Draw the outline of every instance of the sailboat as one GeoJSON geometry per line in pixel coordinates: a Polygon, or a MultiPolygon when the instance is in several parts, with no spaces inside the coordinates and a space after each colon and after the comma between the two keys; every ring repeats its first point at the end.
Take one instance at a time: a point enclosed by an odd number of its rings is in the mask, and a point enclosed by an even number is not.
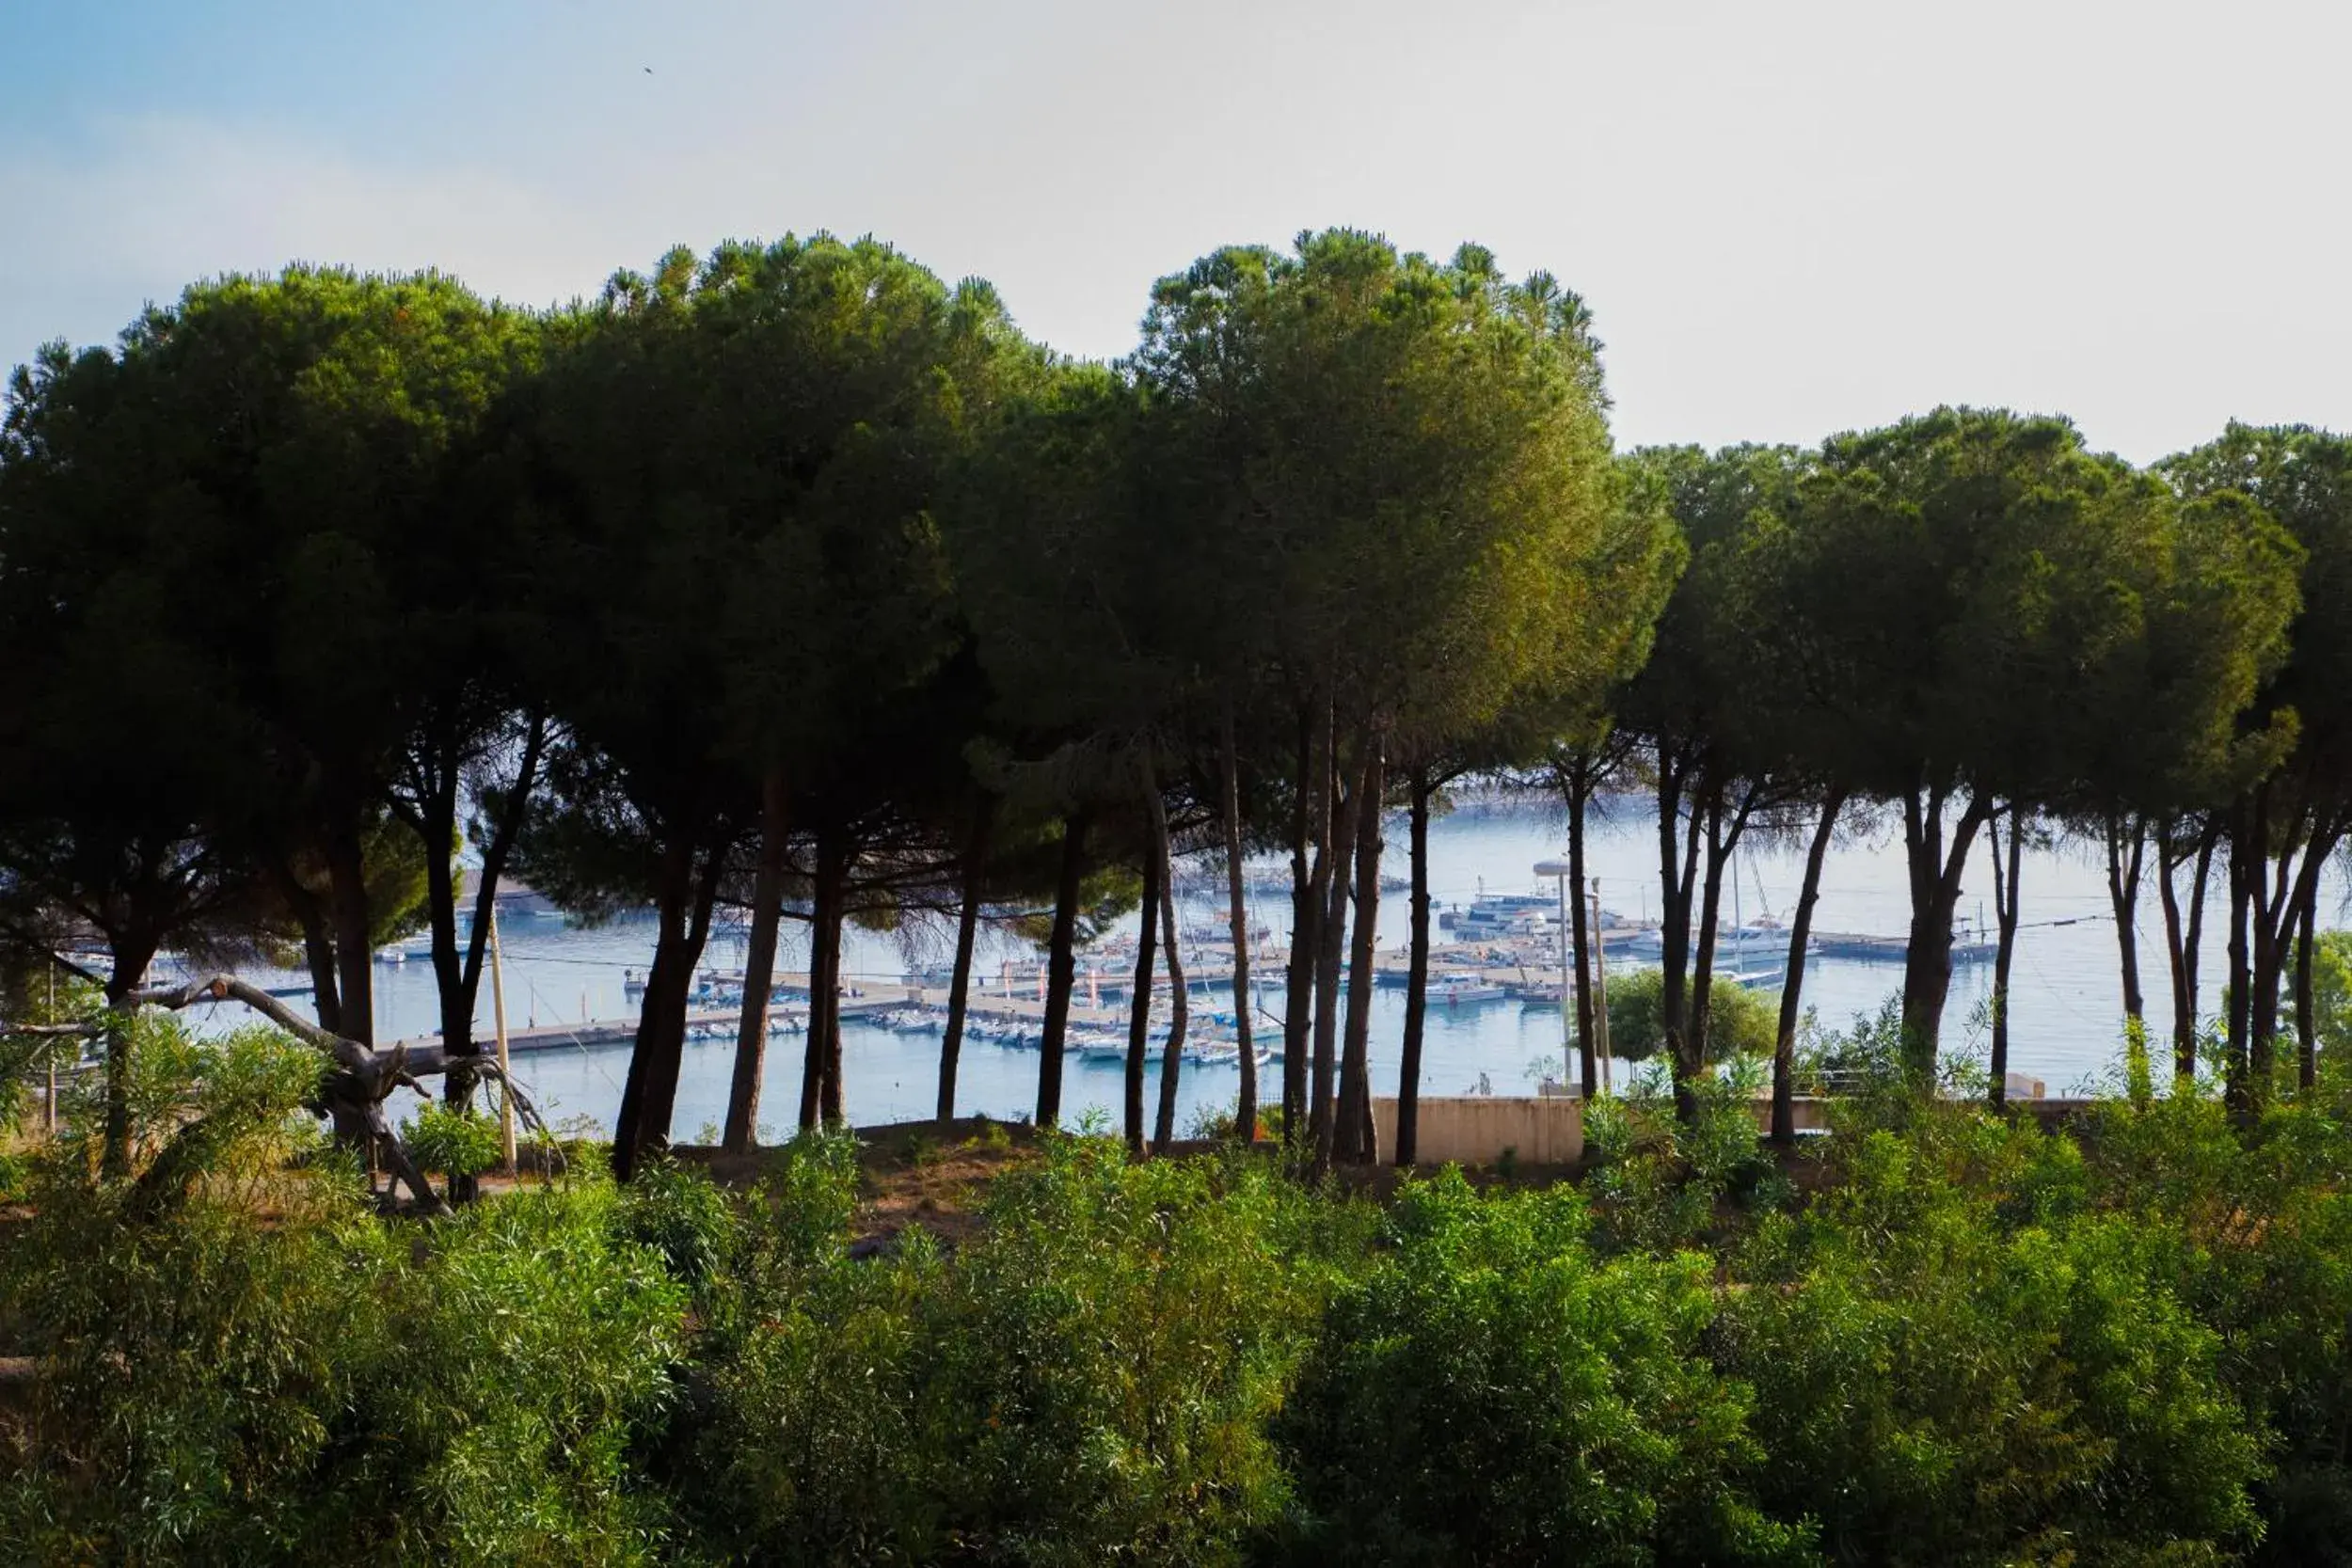
{"type": "MultiPolygon", "coordinates": [[[[1730,924],[1719,924],[1715,932],[1714,956],[1717,965],[1742,968],[1784,965],[1788,956],[1788,932],[1783,923],[1772,914],[1768,902],[1754,923],[1744,918],[1740,857],[1735,855],[1732,869],[1733,910],[1730,924]]],[[[1662,935],[1653,928],[1613,943],[1638,957],[1656,958],[1662,954],[1662,935]]],[[[1763,902],[1762,882],[1758,878],[1758,897],[1763,902]]]]}

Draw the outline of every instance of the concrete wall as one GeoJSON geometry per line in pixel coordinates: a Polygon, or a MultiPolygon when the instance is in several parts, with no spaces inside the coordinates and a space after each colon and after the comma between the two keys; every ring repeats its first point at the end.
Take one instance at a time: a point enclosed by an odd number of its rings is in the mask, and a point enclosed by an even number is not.
{"type": "MultiPolygon", "coordinates": [[[[1528,1164],[1568,1164],[1580,1159],[1583,1153],[1582,1101],[1576,1097],[1422,1097],[1418,1101],[1416,1160],[1425,1166],[1494,1164],[1508,1148],[1518,1162],[1528,1164]]],[[[1395,1148],[1396,1102],[1393,1098],[1375,1098],[1372,1111],[1383,1152],[1395,1148]]],[[[1821,1131],[1827,1126],[1827,1101],[1801,1097],[1794,1101],[1794,1123],[1800,1132],[1821,1131]]],[[[1770,1129],[1770,1101],[1752,1102],[1759,1130],[1770,1129]]]]}

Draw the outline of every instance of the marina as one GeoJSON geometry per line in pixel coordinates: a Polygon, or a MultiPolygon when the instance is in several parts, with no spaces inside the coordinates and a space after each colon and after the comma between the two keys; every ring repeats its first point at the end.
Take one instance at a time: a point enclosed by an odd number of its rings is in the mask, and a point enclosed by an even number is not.
{"type": "MultiPolygon", "coordinates": [[[[1559,883],[1532,870],[1560,850],[1559,815],[1538,800],[1445,816],[1432,825],[1429,879],[1435,900],[1422,1086],[1429,1094],[1524,1093],[1560,1060],[1571,1008],[1563,1008],[1559,883]],[[1509,897],[1519,912],[1498,923],[1479,902],[1509,897]]],[[[501,920],[510,1018],[525,1080],[552,1116],[611,1123],[625,1076],[653,936],[651,921],[627,917],[589,928],[545,917],[501,920]]],[[[2111,1070],[2122,1047],[2114,937],[2099,870],[2063,850],[2035,849],[2026,857],[2026,920],[2019,937],[2011,1063],[2063,1094],[2111,1070]]],[[[848,1094],[860,1118],[900,1119],[931,1112],[949,983],[952,927],[942,923],[895,935],[851,930],[845,941],[844,1062],[848,1094]]],[[[1823,1031],[1878,1012],[1899,987],[1909,901],[1899,847],[1861,838],[1831,851],[1806,958],[1805,1006],[1823,1031]]],[[[960,1107],[1015,1119],[1035,1104],[1044,965],[1037,948],[984,926],[959,1075],[960,1107]]],[[[1179,1107],[1184,1118],[1230,1104],[1239,1078],[1223,879],[1212,853],[1185,879],[1201,895],[1179,908],[1192,1016],[1179,1107]]],[[[1065,1084],[1065,1114],[1120,1104],[1135,956],[1132,914],[1080,951],[1065,1084]]],[[[1596,945],[1611,976],[1655,964],[1656,829],[1630,800],[1588,846],[1604,911],[1596,945]]],[[[723,921],[703,958],[676,1114],[682,1135],[723,1115],[741,991],[742,932],[723,921]]],[[[1286,866],[1253,866],[1249,912],[1253,1049],[1279,1074],[1289,912],[1286,866]]],[[[1384,895],[1379,904],[1370,1045],[1376,1092],[1394,1092],[1408,974],[1409,899],[1384,895]]],[[[773,1004],[763,1101],[771,1118],[797,1103],[806,1000],[804,928],[788,922],[773,1004]]],[[[1946,1038],[1953,1054],[1983,1051],[1991,946],[1971,918],[1958,939],[1946,1038]]],[[[438,1016],[430,963],[414,960],[376,968],[377,1038],[429,1038],[438,1016]]],[[[1718,951],[1716,983],[1776,991],[1787,961],[1786,931],[1718,951]]],[[[1798,858],[1765,847],[1744,860],[1741,912],[1794,908],[1798,858]]],[[[2142,909],[2142,974],[2151,1017],[2164,1016],[2160,911],[2142,909]]],[[[1169,1005],[1164,975],[1156,987],[1152,1060],[1157,1063],[1169,1005]]],[[[275,972],[255,978],[297,992],[304,975],[275,972]]],[[[1967,890],[1989,894],[1990,873],[1979,863],[1967,890]]],[[[2209,928],[2211,974],[2219,971],[2221,935],[2209,928]]],[[[490,1038],[486,984],[475,1037],[490,1038]]]]}

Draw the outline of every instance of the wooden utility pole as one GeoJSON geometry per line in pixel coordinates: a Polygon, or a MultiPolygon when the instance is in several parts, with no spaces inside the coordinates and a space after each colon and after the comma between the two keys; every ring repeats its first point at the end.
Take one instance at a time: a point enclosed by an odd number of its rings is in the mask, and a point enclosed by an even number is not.
{"type": "Polygon", "coordinates": [[[517,1174],[513,1096],[511,1091],[509,1039],[503,1003],[501,953],[494,901],[488,915],[488,928],[497,1062],[501,1076],[501,1132],[503,1173],[511,1179],[517,1174]]]}
{"type": "Polygon", "coordinates": [[[1612,1093],[1609,1032],[1606,1009],[1605,976],[1605,937],[1601,924],[1599,891],[1599,879],[1595,877],[1590,896],[1593,913],[1593,942],[1595,964],[1594,983],[1595,998],[1594,1011],[1597,1044],[1603,1093],[1612,1093]]]}

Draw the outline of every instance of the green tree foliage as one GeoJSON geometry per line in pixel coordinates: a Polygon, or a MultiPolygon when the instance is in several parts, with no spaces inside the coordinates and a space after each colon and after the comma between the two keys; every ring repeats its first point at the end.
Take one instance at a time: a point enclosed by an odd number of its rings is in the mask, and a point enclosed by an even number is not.
{"type": "MultiPolygon", "coordinates": [[[[1663,1002],[1664,972],[1647,967],[1613,974],[1607,979],[1607,1020],[1612,1055],[1629,1061],[1645,1062],[1666,1052],[1668,1039],[1663,1002]]],[[[1772,1053],[1776,1031],[1776,995],[1744,987],[1724,985],[1715,990],[1708,1016],[1706,1036],[1699,1041],[1698,1061],[1708,1065],[1740,1056],[1769,1057],[1772,1053]]]]}

